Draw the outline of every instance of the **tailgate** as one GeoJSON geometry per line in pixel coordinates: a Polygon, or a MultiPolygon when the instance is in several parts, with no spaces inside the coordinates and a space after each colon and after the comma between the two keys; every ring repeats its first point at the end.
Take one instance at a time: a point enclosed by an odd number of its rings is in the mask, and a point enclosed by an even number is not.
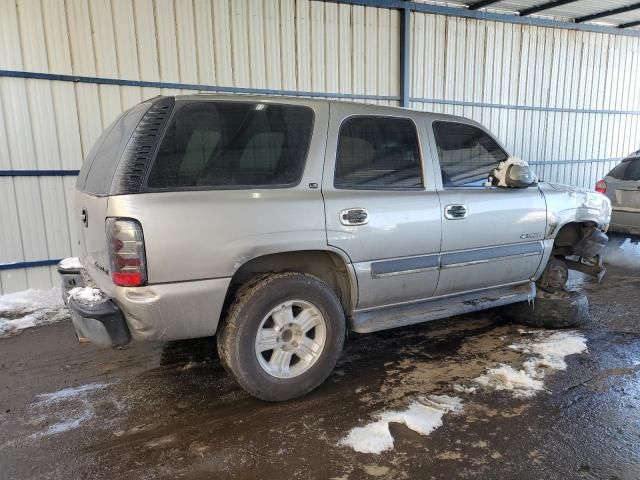
{"type": "Polygon", "coordinates": [[[626,210],[627,209],[640,211],[640,181],[621,181],[616,184],[615,197],[615,201],[613,203],[614,208],[621,207],[626,210]]]}
{"type": "Polygon", "coordinates": [[[87,269],[91,277],[100,285],[101,280],[109,280],[109,260],[105,227],[105,220],[108,202],[108,197],[100,197],[76,191],[75,206],[80,243],[80,255],[83,266],[87,269]]]}

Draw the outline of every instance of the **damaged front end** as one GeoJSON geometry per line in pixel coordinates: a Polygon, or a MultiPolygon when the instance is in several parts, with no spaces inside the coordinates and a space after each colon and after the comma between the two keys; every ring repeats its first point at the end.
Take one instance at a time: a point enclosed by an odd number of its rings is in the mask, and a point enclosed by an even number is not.
{"type": "Polygon", "coordinates": [[[602,259],[602,253],[608,242],[607,232],[611,217],[611,204],[608,198],[596,192],[571,186],[546,183],[539,184],[547,203],[547,223],[548,227],[546,239],[554,239],[551,257],[562,261],[567,268],[585,273],[594,276],[600,281],[606,271],[602,259]]]}
{"type": "Polygon", "coordinates": [[[552,254],[555,258],[561,257],[567,268],[591,275],[595,277],[600,281],[606,272],[602,259],[602,253],[608,242],[608,237],[604,232],[592,224],[570,224],[563,228],[559,233],[555,240],[552,254]]]}

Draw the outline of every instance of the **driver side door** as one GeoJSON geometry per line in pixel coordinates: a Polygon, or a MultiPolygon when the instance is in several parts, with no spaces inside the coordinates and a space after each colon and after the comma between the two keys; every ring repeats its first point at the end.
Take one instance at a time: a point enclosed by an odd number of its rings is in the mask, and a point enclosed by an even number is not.
{"type": "Polygon", "coordinates": [[[436,296],[454,294],[527,282],[535,275],[544,254],[544,237],[546,229],[546,203],[540,189],[535,185],[525,188],[501,188],[484,186],[488,177],[498,163],[508,158],[507,154],[494,138],[481,128],[470,123],[446,121],[435,121],[430,127],[434,137],[442,177],[438,187],[442,213],[441,269],[436,296]]]}

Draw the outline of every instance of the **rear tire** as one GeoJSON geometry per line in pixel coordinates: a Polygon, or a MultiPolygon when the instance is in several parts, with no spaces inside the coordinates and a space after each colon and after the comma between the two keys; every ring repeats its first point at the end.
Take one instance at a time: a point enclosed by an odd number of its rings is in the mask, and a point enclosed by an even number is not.
{"type": "Polygon", "coordinates": [[[292,272],[284,272],[258,277],[240,290],[230,307],[226,321],[217,337],[218,351],[223,365],[244,389],[252,395],[265,401],[283,401],[304,395],[319,386],[333,370],[342,350],[346,330],[345,315],[341,304],[335,292],[325,283],[313,276],[292,272]]]}
{"type": "Polygon", "coordinates": [[[554,293],[550,293],[538,290],[535,300],[531,304],[524,302],[505,307],[507,314],[513,322],[540,328],[561,328],[578,327],[586,325],[590,321],[588,300],[584,291],[568,291],[564,290],[554,293]]]}

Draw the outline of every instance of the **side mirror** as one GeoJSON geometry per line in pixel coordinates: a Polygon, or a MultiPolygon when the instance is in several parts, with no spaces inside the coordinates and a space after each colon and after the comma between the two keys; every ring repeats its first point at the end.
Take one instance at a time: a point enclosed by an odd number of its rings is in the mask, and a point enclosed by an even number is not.
{"type": "Polygon", "coordinates": [[[508,167],[505,178],[506,185],[511,188],[522,188],[531,186],[537,182],[537,178],[528,165],[513,164],[508,167]]]}

